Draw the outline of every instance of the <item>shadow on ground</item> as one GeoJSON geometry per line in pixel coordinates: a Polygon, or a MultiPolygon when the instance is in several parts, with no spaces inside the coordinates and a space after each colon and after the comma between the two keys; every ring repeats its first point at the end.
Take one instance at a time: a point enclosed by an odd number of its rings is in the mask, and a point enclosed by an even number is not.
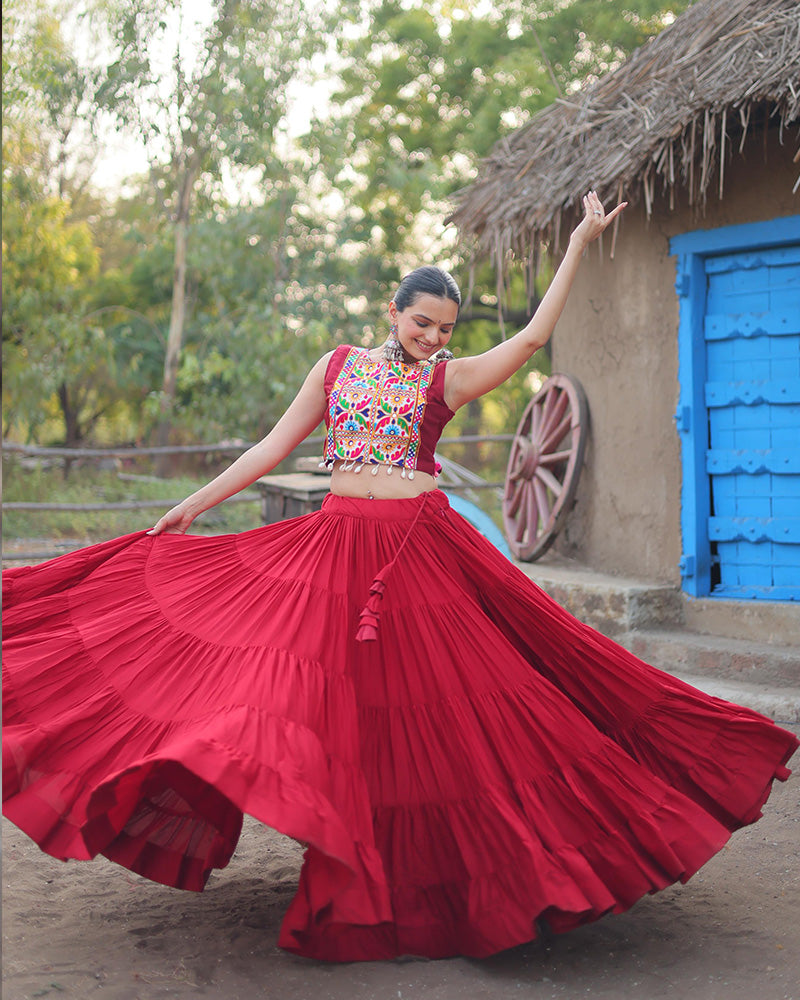
{"type": "Polygon", "coordinates": [[[776,787],[761,822],[734,835],[728,846],[689,882],[643,900],[627,914],[610,917],[544,944],[535,942],[486,959],[417,960],[330,965],[286,954],[276,947],[280,920],[294,892],[301,859],[301,847],[248,819],[236,855],[227,869],[213,876],[204,894],[185,893],[157,886],[106,861],[62,864],[42,854],[23,834],[4,820],[4,998],[10,1000],[102,997],[108,1000],[157,1000],[161,998],[224,1000],[496,1000],[593,997],[597,1000],[753,1000],[800,1000],[800,779],[776,787]]]}

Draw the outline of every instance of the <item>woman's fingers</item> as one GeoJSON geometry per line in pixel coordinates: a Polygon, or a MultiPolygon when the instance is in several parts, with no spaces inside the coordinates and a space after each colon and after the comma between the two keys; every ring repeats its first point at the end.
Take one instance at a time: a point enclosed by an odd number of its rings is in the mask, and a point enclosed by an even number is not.
{"type": "Polygon", "coordinates": [[[615,207],[612,211],[605,216],[605,224],[607,225],[623,211],[626,206],[627,206],[628,202],[622,202],[615,207]]]}
{"type": "Polygon", "coordinates": [[[602,203],[596,191],[592,190],[583,197],[583,202],[586,218],[589,223],[593,224],[592,228],[599,226],[598,234],[608,226],[624,209],[628,203],[623,201],[615,207],[612,211],[606,214],[602,203]]]}
{"type": "Polygon", "coordinates": [[[169,511],[159,519],[153,527],[146,532],[148,535],[156,535],[162,533],[185,533],[191,521],[180,507],[176,507],[169,511]]]}
{"type": "Polygon", "coordinates": [[[587,197],[590,208],[593,215],[599,215],[600,219],[606,224],[610,222],[625,209],[628,203],[627,201],[621,202],[610,212],[606,214],[602,203],[595,191],[591,191],[587,197]]]}
{"type": "Polygon", "coordinates": [[[157,522],[157,524],[147,531],[146,534],[151,535],[157,535],[163,533],[185,533],[186,528],[160,523],[162,522],[157,522]]]}

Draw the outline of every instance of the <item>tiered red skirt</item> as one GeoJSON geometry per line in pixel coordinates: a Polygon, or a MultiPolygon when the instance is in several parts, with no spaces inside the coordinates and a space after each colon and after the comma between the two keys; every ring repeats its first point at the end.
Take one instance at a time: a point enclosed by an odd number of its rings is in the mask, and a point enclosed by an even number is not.
{"type": "Polygon", "coordinates": [[[328,960],[375,959],[403,954],[483,956],[534,938],[540,918],[557,932],[629,907],[643,895],[689,877],[725,843],[732,831],[757,819],[774,778],[784,779],[797,739],[757,713],[710,697],[645,664],[561,609],[434,493],[412,500],[359,500],[329,496],[318,513],[233,536],[130,535],[6,575],[4,773],[7,816],[54,857],[87,859],[100,854],[158,882],[195,891],[232,857],[244,812],[308,845],[297,894],[283,922],[280,944],[291,951],[328,960]],[[366,605],[375,640],[356,641],[366,605]]]}

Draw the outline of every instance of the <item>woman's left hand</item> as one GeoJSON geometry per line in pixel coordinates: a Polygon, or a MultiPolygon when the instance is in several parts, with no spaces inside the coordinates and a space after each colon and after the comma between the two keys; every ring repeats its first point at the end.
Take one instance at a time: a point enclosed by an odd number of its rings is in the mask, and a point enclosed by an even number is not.
{"type": "Polygon", "coordinates": [[[624,209],[628,203],[624,202],[620,203],[610,213],[606,214],[596,191],[590,191],[583,199],[585,214],[583,219],[573,232],[570,240],[575,240],[584,248],[601,234],[624,209]]]}

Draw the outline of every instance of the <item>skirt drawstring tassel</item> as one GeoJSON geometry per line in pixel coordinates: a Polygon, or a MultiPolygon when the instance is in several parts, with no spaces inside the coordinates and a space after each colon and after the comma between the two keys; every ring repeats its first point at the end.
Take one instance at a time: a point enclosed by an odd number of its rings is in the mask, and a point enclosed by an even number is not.
{"type": "Polygon", "coordinates": [[[390,563],[382,569],[373,581],[370,587],[370,597],[360,612],[358,630],[356,636],[358,642],[372,641],[377,640],[380,615],[380,606],[386,586],[384,575],[393,563],[390,563]]]}
{"type": "Polygon", "coordinates": [[[382,567],[371,583],[369,592],[370,596],[360,613],[356,641],[361,642],[377,640],[380,621],[380,608],[387,584],[387,579],[414,529],[424,509],[428,491],[422,494],[422,501],[416,514],[408,530],[404,536],[393,557],[387,564],[382,567]]]}

